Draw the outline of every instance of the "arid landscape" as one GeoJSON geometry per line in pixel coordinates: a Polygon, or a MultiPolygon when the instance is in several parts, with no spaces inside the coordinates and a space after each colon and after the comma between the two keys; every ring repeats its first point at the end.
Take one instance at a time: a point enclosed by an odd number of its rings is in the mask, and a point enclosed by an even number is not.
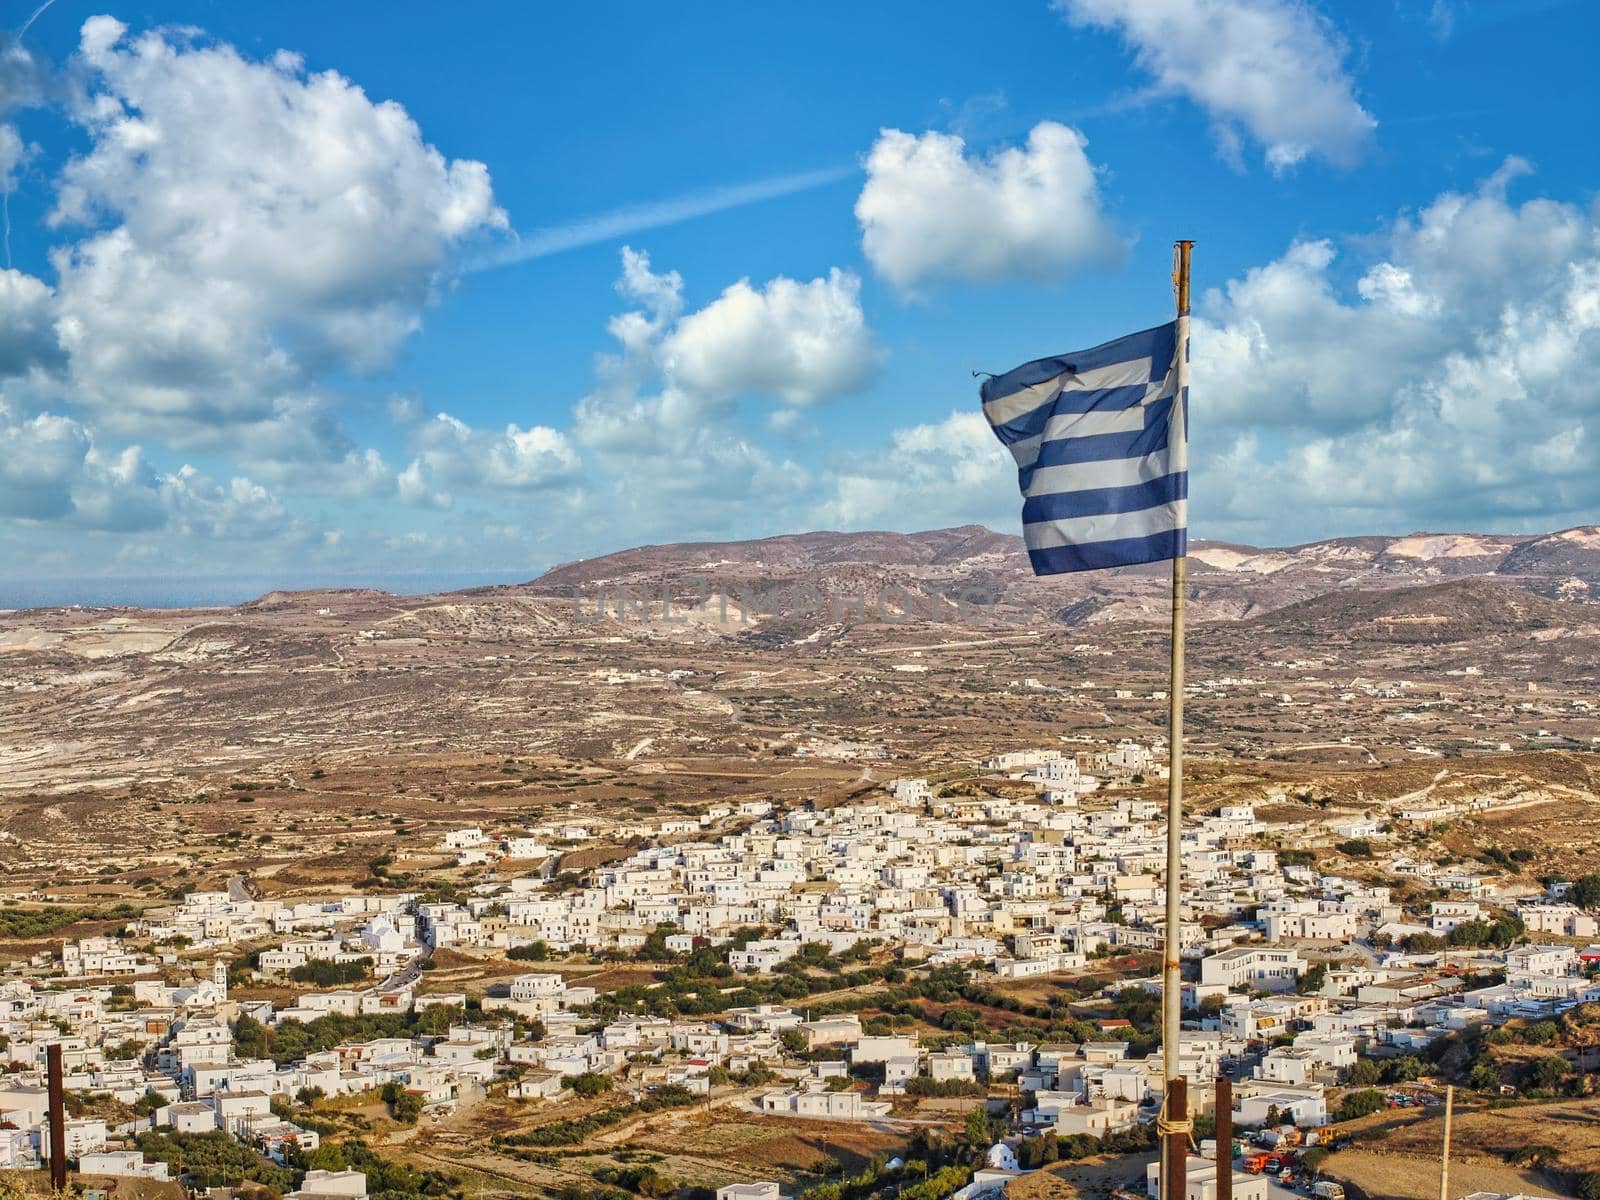
{"type": "MultiPolygon", "coordinates": [[[[1014,1198],[1107,1197],[1143,1178],[1143,1124],[1085,1145],[1028,1113],[1064,1076],[984,1065],[975,1084],[888,1088],[858,1042],[831,1043],[830,1012],[920,1051],[926,1072],[988,1043],[1095,1053],[1096,1038],[1149,1036],[1150,1009],[1134,997],[1154,968],[1149,813],[1164,794],[1165,577],[1153,569],[1039,581],[1024,572],[1015,540],[969,527],[917,535],[811,535],[751,543],[647,548],[562,567],[524,585],[418,597],[342,591],[269,595],[232,609],[36,609],[0,614],[0,884],[11,914],[0,939],[19,1005],[65,983],[104,996],[109,1029],[126,993],[82,962],[113,948],[129,957],[164,1032],[136,1037],[145,1071],[180,1061],[181,1029],[219,1018],[269,1030],[238,1062],[262,1058],[290,1092],[273,1119],[439,1177],[435,1187],[466,1196],[684,1194],[765,1180],[825,1200],[834,1188],[921,1185],[890,1164],[912,1156],[917,1171],[968,1170],[964,1138],[1047,1134],[1050,1156],[1013,1182],[1014,1198]],[[318,1027],[305,990],[270,957],[366,963],[347,1011],[397,995],[418,1007],[390,1032],[418,1037],[431,997],[464,1019],[420,1064],[457,1045],[496,1068],[443,1085],[411,1067],[421,1118],[377,1084],[312,1083],[320,1054],[361,1062],[354,1015],[293,1051],[279,1029],[318,1027]],[[796,907],[698,908],[667,869],[755,846],[766,871],[813,821],[825,829],[794,895],[828,907],[816,958],[702,981],[702,952],[809,925],[796,907]],[[896,811],[944,826],[944,844],[1008,847],[930,890],[910,841],[865,875],[825,857],[855,836],[876,848],[896,811]],[[939,915],[914,935],[852,909],[873,878],[908,880],[905,903],[939,915]],[[600,1082],[555,1099],[515,1091],[587,1038],[628,1046],[555,1071],[600,1082]],[[840,1121],[762,1107],[785,1080],[799,1094],[856,1096],[868,1116],[840,1121]],[[1059,877],[1065,900],[1034,900],[1041,840],[1075,847],[1089,873],[1059,877]],[[800,997],[780,1039],[712,1023],[800,997]],[[177,997],[220,956],[229,984],[222,1007],[187,1010],[177,997]],[[607,910],[591,934],[530,914],[584,895],[607,910]],[[629,1012],[681,1023],[660,1046],[620,1031],[629,1012]],[[953,923],[946,898],[970,890],[988,915],[953,923]],[[805,1082],[839,1055],[849,1091],[805,1082]],[[537,978],[557,979],[564,1001],[519,1000],[537,978]],[[376,935],[371,910],[397,914],[402,936],[376,935]],[[730,924],[665,942],[700,918],[730,924]],[[1103,778],[1073,794],[1078,766],[1103,778]]],[[[1319,1047],[1369,993],[1400,996],[1431,1050],[1370,1030],[1352,1045],[1380,1073],[1406,1061],[1408,1086],[1462,1086],[1483,1061],[1514,1095],[1462,1093],[1455,1133],[1460,1189],[1572,1195],[1600,1170],[1592,1026],[1571,1023],[1529,1049],[1535,1009],[1508,1007],[1495,1045],[1444,996],[1514,978],[1489,942],[1461,942],[1454,966],[1422,937],[1461,895],[1468,921],[1531,920],[1554,905],[1548,889],[1600,867],[1600,531],[1522,538],[1417,535],[1269,550],[1200,544],[1194,551],[1187,701],[1189,813],[1216,862],[1276,864],[1209,876],[1194,902],[1196,950],[1259,946],[1268,912],[1334,914],[1347,932],[1268,933],[1324,979],[1277,1040],[1251,1031],[1278,1000],[1259,987],[1192,1015],[1198,1069],[1271,1080],[1273,1046],[1319,1047]],[[1560,1088],[1520,1083],[1554,1050],[1568,1066],[1560,1088]],[[1533,1137],[1552,1148],[1524,1161],[1517,1147],[1533,1137]]],[[[1361,1083],[1347,1063],[1313,1070],[1336,1149],[1317,1169],[1371,1200],[1437,1194],[1438,1109],[1339,1115],[1361,1083]]],[[[83,1100],[130,1144],[142,1087],[85,1067],[83,1100]]],[[[1571,954],[1590,942],[1578,908],[1573,935],[1521,935],[1571,954]]],[[[207,1096],[179,1069],[174,1112],[207,1096]]],[[[279,1155],[261,1161],[336,1165],[349,1154],[279,1155]]],[[[272,1187],[272,1171],[244,1164],[230,1178],[272,1187]]],[[[1146,1069],[1149,1042],[1116,1050],[1146,1069]]],[[[144,1179],[141,1200],[176,1185],[144,1179]]]]}

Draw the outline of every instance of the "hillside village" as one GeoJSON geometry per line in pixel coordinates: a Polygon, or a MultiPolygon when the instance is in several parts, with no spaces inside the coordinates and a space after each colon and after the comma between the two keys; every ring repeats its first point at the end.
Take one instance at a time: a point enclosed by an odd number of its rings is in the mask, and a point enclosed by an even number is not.
{"type": "MultiPolygon", "coordinates": [[[[258,899],[243,879],[142,913],[115,932],[72,939],[9,965],[0,981],[0,1169],[36,1169],[48,1152],[45,1047],[62,1045],[68,1092],[85,1099],[66,1127],[67,1153],[86,1175],[168,1179],[186,1137],[219,1134],[293,1176],[296,1198],[368,1195],[361,1169],[324,1170],[316,1105],[342,1097],[379,1096],[401,1120],[427,1122],[497,1097],[557,1113],[576,1096],[615,1092],[636,1105],[722,1102],[761,1116],[871,1125],[903,1119],[940,1096],[989,1107],[1003,1140],[1136,1137],[1151,1125],[1161,1092],[1153,952],[1163,943],[1160,812],[1133,785],[1161,774],[1162,748],[1123,741],[1076,753],[1047,749],[999,753],[953,781],[904,775],[869,795],[834,807],[755,800],[710,807],[696,819],[586,816],[582,824],[450,828],[434,849],[454,867],[494,866],[491,879],[419,890],[348,890],[313,900],[258,899]],[[554,872],[553,842],[625,834],[643,844],[581,874],[554,872]],[[597,961],[663,963],[667,981],[605,989],[586,984],[571,964],[597,961]],[[522,970],[455,991],[433,984],[445,956],[457,962],[510,962],[522,970]],[[884,996],[956,999],[931,1027],[913,1003],[886,1004],[884,996]],[[1026,1018],[998,1027],[989,1012],[1002,1005],[1026,1018]]],[[[1234,1126],[1307,1135],[1370,1107],[1378,1083],[1440,1073],[1443,1053],[1499,1029],[1553,1021],[1600,1000],[1599,880],[1553,881],[1541,891],[1435,861],[1425,832],[1454,810],[1404,799],[1359,820],[1268,822],[1249,804],[1221,805],[1187,827],[1183,1072],[1195,1081],[1234,1078],[1234,1126]]],[[[1456,1073],[1485,1092],[1580,1094],[1600,1062],[1594,1048],[1497,1074],[1482,1055],[1456,1073]]],[[[1001,1190],[1010,1177],[1003,1165],[967,1186],[1001,1190]]],[[[1487,797],[1450,802],[1467,810],[1499,803],[1487,797]]]]}

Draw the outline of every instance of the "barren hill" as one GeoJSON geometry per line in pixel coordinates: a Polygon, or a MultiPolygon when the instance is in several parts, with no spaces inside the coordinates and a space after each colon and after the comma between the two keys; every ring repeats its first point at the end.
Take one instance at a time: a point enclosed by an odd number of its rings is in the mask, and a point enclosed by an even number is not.
{"type": "MultiPolygon", "coordinates": [[[[342,763],[449,755],[551,755],[573,761],[615,758],[638,777],[711,756],[782,764],[857,753],[909,761],[1116,731],[1152,740],[1164,731],[1169,585],[1166,565],[1038,579],[1030,574],[1020,539],[971,526],[920,533],[815,533],[745,542],[646,547],[562,567],[528,584],[409,598],[356,589],[271,594],[239,607],[183,610],[61,609],[0,613],[0,794],[36,789],[175,787],[215,772],[327,772],[342,763]],[[910,611],[912,597],[967,606],[910,611]],[[617,604],[616,587],[627,586],[640,604],[617,604]]],[[[1192,548],[1189,663],[1198,698],[1189,723],[1195,751],[1348,765],[1509,748],[1584,749],[1600,744],[1600,717],[1592,702],[1600,664],[1600,530],[1542,536],[1439,534],[1343,539],[1277,549],[1201,541],[1192,548]]]]}
{"type": "Polygon", "coordinates": [[[1503,578],[1463,578],[1442,583],[1394,588],[1386,591],[1342,591],[1291,604],[1256,619],[1250,624],[1282,634],[1361,641],[1404,643],[1454,643],[1501,635],[1559,631],[1569,636],[1595,637],[1600,631],[1600,607],[1549,599],[1518,587],[1503,578]]]}
{"type": "MultiPolygon", "coordinates": [[[[538,595],[562,595],[622,588],[641,594],[711,589],[775,589],[802,584],[823,589],[896,586],[921,595],[959,596],[986,603],[1003,598],[1043,621],[1079,625],[1118,620],[1160,620],[1166,608],[1167,590],[1165,564],[1035,580],[1020,538],[974,525],[912,534],[819,532],[747,541],[641,547],[559,566],[518,589],[538,595]]],[[[1341,538],[1278,549],[1199,540],[1191,546],[1192,613],[1198,621],[1244,619],[1332,593],[1412,588],[1451,579],[1497,579],[1541,595],[1578,602],[1600,599],[1600,526],[1546,535],[1418,534],[1341,538]]]]}

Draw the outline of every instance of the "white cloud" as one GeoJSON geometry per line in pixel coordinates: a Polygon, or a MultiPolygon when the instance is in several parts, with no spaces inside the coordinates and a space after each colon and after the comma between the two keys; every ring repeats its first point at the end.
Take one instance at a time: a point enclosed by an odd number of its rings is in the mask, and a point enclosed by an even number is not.
{"type": "Polygon", "coordinates": [[[165,476],[148,467],[140,448],[133,445],[115,453],[101,449],[89,427],[70,417],[42,412],[24,420],[0,403],[0,505],[0,515],[31,524],[117,534],[159,531],[180,537],[209,540],[264,539],[283,535],[299,527],[273,493],[242,475],[222,485],[188,464],[165,476]]]}
{"type": "Polygon", "coordinates": [[[0,516],[31,522],[58,523],[91,530],[129,530],[155,527],[165,522],[157,491],[157,477],[144,466],[140,450],[133,446],[116,455],[99,450],[90,429],[71,417],[41,412],[25,419],[0,402],[0,516]]]}
{"type": "Polygon", "coordinates": [[[112,17],[85,21],[76,65],[84,83],[72,114],[88,133],[89,149],[64,167],[52,223],[92,227],[79,243],[56,251],[59,335],[68,355],[72,396],[117,432],[159,431],[175,442],[202,441],[221,427],[272,422],[319,371],[333,367],[364,369],[382,365],[413,331],[456,247],[474,236],[506,226],[482,163],[444,159],[397,103],[373,101],[337,72],[307,73],[297,57],[282,51],[263,62],[246,59],[230,46],[197,44],[185,36],[152,32],[133,37],[112,17]]]}
{"type": "MultiPolygon", "coordinates": [[[[456,486],[522,491],[545,489],[574,481],[582,470],[579,457],[566,435],[545,425],[523,428],[512,422],[501,431],[477,429],[443,412],[418,426],[412,434],[420,452],[409,471],[421,463],[431,475],[456,486]]],[[[408,485],[415,497],[422,476],[416,474],[408,485]]]]}
{"type": "MultiPolygon", "coordinates": [[[[1600,508],[1600,395],[1591,384],[1600,374],[1600,228],[1595,211],[1546,199],[1512,203],[1506,188],[1527,169],[1514,159],[1471,193],[1444,193],[1417,213],[1396,219],[1380,238],[1358,240],[1365,252],[1347,288],[1332,240],[1297,241],[1274,260],[1201,297],[1194,325],[1191,490],[1196,535],[1273,544],[1339,534],[1434,529],[1547,529],[1592,522],[1600,508]]],[[[928,527],[977,521],[1015,530],[1018,518],[1015,470],[974,405],[942,419],[894,430],[880,447],[854,455],[829,471],[805,520],[810,527],[928,527]]]]}
{"type": "Polygon", "coordinates": [[[160,493],[168,511],[170,530],[181,537],[242,541],[263,541],[298,534],[297,523],[272,491],[246,477],[236,476],[224,484],[207,476],[191,465],[186,465],[160,481],[160,493]]]}
{"type": "Polygon", "coordinates": [[[607,322],[620,352],[598,358],[596,386],[574,408],[573,436],[592,452],[598,483],[581,505],[590,544],[630,544],[656,537],[727,536],[731,529],[772,532],[811,490],[813,478],[801,465],[754,442],[739,430],[739,401],[764,393],[779,402],[767,411],[786,414],[865,385],[881,357],[860,312],[858,280],[843,271],[804,283],[780,277],[758,287],[741,280],[704,308],[684,316],[683,279],[675,272],[655,273],[647,255],[625,247],[617,291],[635,306],[607,322]],[[760,506],[738,505],[753,494],[762,497],[760,506]]]}
{"type": "Polygon", "coordinates": [[[721,435],[714,426],[727,423],[741,398],[768,395],[789,406],[814,405],[860,389],[868,383],[883,359],[860,308],[859,279],[839,270],[805,283],[780,276],[758,287],[742,279],[701,310],[683,314],[683,280],[677,272],[655,273],[645,253],[624,247],[617,291],[638,306],[612,318],[607,326],[621,352],[597,360],[597,387],[575,406],[575,433],[579,440],[601,452],[672,456],[681,475],[685,450],[721,435]]]}
{"type": "Polygon", "coordinates": [[[1334,531],[1562,525],[1592,520],[1600,497],[1592,450],[1600,437],[1600,400],[1590,383],[1600,371],[1600,231],[1593,213],[1542,198],[1515,205],[1506,196],[1507,182],[1524,170],[1514,161],[1470,194],[1443,194],[1415,217],[1397,220],[1347,298],[1333,280],[1334,250],[1329,242],[1297,242],[1283,257],[1204,297],[1194,334],[1193,499],[1197,519],[1237,536],[1310,537],[1334,531]]]}
{"type": "Polygon", "coordinates": [[[42,280],[13,269],[0,269],[0,378],[24,374],[34,368],[58,363],[60,354],[53,328],[54,293],[42,280]]]}
{"type": "Polygon", "coordinates": [[[854,274],[834,268],[827,277],[803,283],[779,276],[757,290],[744,279],[727,288],[715,302],[681,319],[664,346],[665,370],[681,387],[710,396],[773,395],[790,404],[804,406],[861,389],[870,381],[881,359],[859,306],[860,281],[854,274]]]}
{"type": "Polygon", "coordinates": [[[69,418],[41,413],[26,421],[12,420],[9,411],[0,407],[0,435],[6,451],[0,458],[0,512],[7,516],[39,520],[60,518],[73,513],[72,485],[83,472],[90,443],[87,431],[69,418]]]}
{"type": "MultiPolygon", "coordinates": [[[[294,485],[297,491],[352,497],[382,497],[394,494],[397,484],[397,477],[380,452],[372,448],[361,450],[351,448],[335,461],[306,464],[292,464],[271,474],[294,485]]],[[[267,467],[277,467],[281,464],[267,463],[267,467]]]]}
{"type": "Polygon", "coordinates": [[[43,92],[40,65],[21,44],[17,35],[0,34],[0,193],[9,193],[16,188],[18,170],[28,158],[30,149],[23,141],[16,127],[7,120],[14,111],[39,103],[43,92]]]}
{"type": "Polygon", "coordinates": [[[447,492],[433,488],[426,466],[422,459],[415,459],[397,476],[397,492],[402,503],[418,508],[447,509],[453,506],[453,497],[447,492]]]}
{"type": "Polygon", "coordinates": [[[1240,127],[1264,147],[1268,167],[1279,172],[1315,154],[1341,166],[1355,162],[1377,124],[1358,102],[1343,64],[1346,47],[1331,23],[1303,0],[1055,0],[1055,5],[1073,24],[1115,30],[1136,50],[1136,63],[1153,77],[1156,92],[1185,95],[1204,108],[1216,124],[1222,149],[1231,156],[1238,144],[1240,127]]]}
{"type": "Polygon", "coordinates": [[[1440,42],[1448,41],[1454,31],[1456,13],[1448,0],[1434,0],[1426,20],[1431,34],[1440,42]]]}
{"type": "Polygon", "coordinates": [[[854,208],[863,236],[863,249],[876,271],[906,292],[929,280],[950,279],[984,283],[1014,278],[1049,283],[1087,267],[1115,265],[1127,250],[1102,213],[1096,168],[1085,153],[1085,138],[1075,130],[1047,121],[1034,126],[1025,148],[1005,147],[982,159],[969,157],[961,137],[933,131],[917,136],[893,129],[883,130],[864,162],[868,178],[854,208]]]}
{"type": "Polygon", "coordinates": [[[1006,529],[1017,520],[1016,466],[998,443],[982,414],[975,409],[954,411],[945,420],[894,430],[884,450],[856,458],[835,470],[825,482],[826,499],[815,509],[813,523],[820,527],[854,529],[880,526],[927,528],[981,521],[1006,529]]]}
{"type": "Polygon", "coordinates": [[[1409,378],[1435,360],[1450,344],[1450,330],[1414,311],[1430,302],[1407,275],[1408,311],[1391,303],[1391,293],[1373,290],[1372,281],[1389,277],[1385,272],[1367,276],[1373,302],[1351,306],[1340,297],[1329,271],[1337,254],[1331,241],[1295,242],[1281,258],[1251,271],[1204,298],[1193,341],[1194,376],[1206,389],[1208,418],[1269,426],[1300,422],[1332,428],[1360,424],[1388,411],[1397,374],[1409,378]]]}
{"type": "Polygon", "coordinates": [[[0,192],[9,192],[14,190],[17,182],[16,173],[25,156],[25,147],[15,126],[8,123],[0,123],[0,192]]]}

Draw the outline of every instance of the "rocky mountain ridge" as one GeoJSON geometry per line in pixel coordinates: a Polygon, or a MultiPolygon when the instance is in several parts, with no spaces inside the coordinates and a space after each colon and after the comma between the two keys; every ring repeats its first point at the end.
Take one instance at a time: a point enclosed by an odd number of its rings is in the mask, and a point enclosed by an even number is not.
{"type": "MultiPolygon", "coordinates": [[[[746,541],[645,546],[566,564],[512,590],[536,595],[597,597],[601,592],[681,596],[704,590],[772,594],[804,587],[827,593],[893,588],[912,593],[1015,606],[1072,626],[1118,620],[1156,620],[1167,609],[1168,569],[1161,564],[1038,579],[1031,574],[1021,539],[974,525],[909,534],[817,532],[746,541]]],[[[1195,620],[1242,620],[1340,592],[1412,589],[1456,579],[1490,579],[1551,600],[1581,604],[1600,602],[1600,526],[1587,526],[1546,534],[1415,533],[1406,535],[1338,538],[1279,548],[1197,540],[1190,548],[1191,611],[1195,620]]]]}

